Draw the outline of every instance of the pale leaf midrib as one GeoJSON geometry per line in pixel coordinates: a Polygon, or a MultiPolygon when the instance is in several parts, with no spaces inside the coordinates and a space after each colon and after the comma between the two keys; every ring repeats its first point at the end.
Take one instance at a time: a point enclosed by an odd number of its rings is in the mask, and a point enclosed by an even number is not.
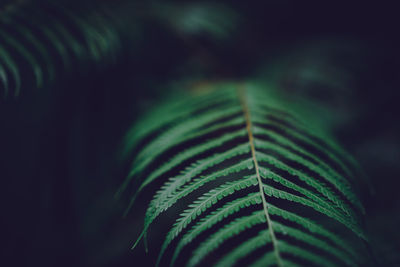
{"type": "Polygon", "coordinates": [[[244,85],[240,85],[238,88],[238,94],[243,111],[245,119],[246,124],[246,128],[248,135],[248,140],[251,150],[252,159],[254,164],[255,169],[259,187],[259,191],[262,199],[262,202],[267,224],[268,228],[270,234],[277,263],[278,266],[282,267],[283,265],[278,246],[276,237],[274,231],[272,227],[272,222],[269,215],[267,204],[264,193],[262,180],[259,172],[259,168],[257,160],[253,134],[251,129],[252,127],[251,119],[249,109],[247,104],[247,100],[245,92],[246,89],[244,85]]]}

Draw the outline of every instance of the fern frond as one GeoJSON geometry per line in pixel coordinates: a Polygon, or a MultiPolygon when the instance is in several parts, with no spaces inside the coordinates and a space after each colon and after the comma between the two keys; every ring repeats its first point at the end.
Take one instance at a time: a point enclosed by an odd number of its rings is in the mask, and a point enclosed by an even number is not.
{"type": "Polygon", "coordinates": [[[185,199],[193,199],[181,212],[177,213],[173,225],[169,226],[157,260],[158,266],[169,251],[173,252],[170,264],[175,265],[180,258],[189,266],[195,266],[203,262],[223,246],[226,252],[218,255],[217,266],[231,266],[250,255],[256,255],[248,265],[259,266],[301,266],[305,264],[324,266],[356,266],[363,263],[364,243],[366,239],[360,220],[364,210],[354,190],[355,169],[352,160],[317,124],[309,123],[312,119],[303,117],[302,112],[272,89],[264,90],[255,85],[227,84],[217,84],[215,90],[200,96],[187,95],[176,101],[170,100],[142,119],[129,133],[127,143],[128,151],[140,147],[132,162],[131,172],[121,189],[120,193],[132,182],[137,183],[137,190],[130,204],[132,205],[137,195],[150,185],[163,184],[155,193],[146,212],[143,231],[135,245],[140,241],[157,218],[173,207],[183,206],[185,199]],[[234,240],[243,240],[233,248],[228,244],[234,240]],[[189,257],[184,257],[182,252],[189,247],[189,257]],[[258,229],[255,235],[253,229],[258,229]]]}
{"type": "Polygon", "coordinates": [[[4,11],[0,18],[0,38],[1,42],[0,51],[0,59],[2,78],[5,94],[12,90],[16,96],[20,93],[21,87],[35,87],[40,88],[54,81],[55,77],[68,70],[72,71],[72,67],[79,69],[88,62],[109,61],[115,60],[116,52],[120,50],[120,37],[114,23],[114,18],[110,17],[101,5],[95,5],[97,7],[81,14],[70,7],[63,6],[62,4],[49,1],[41,1],[40,9],[29,3],[16,3],[14,8],[9,8],[8,12],[4,11]],[[50,10],[44,13],[43,10],[50,10]],[[76,64],[72,65],[73,60],[76,64]]]}

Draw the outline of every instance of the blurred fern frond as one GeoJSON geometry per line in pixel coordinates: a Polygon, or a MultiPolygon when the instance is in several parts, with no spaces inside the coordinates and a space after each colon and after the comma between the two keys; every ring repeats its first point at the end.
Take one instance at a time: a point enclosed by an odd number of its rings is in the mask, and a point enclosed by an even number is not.
{"type": "Polygon", "coordinates": [[[1,85],[5,93],[13,92],[14,95],[18,95],[22,87],[35,87],[39,88],[53,81],[56,76],[68,71],[75,70],[79,72],[89,62],[94,62],[93,66],[101,66],[101,62],[113,60],[120,46],[120,39],[116,26],[116,21],[105,7],[100,4],[94,7],[90,4],[87,8],[82,5],[75,7],[49,1],[41,1],[39,5],[33,5],[25,1],[21,3],[17,2],[11,3],[3,9],[0,19],[0,73],[1,85]]]}

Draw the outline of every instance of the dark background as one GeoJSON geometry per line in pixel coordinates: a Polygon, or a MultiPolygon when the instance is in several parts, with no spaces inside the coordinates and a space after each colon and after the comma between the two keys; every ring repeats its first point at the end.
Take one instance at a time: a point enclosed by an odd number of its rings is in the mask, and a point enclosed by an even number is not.
{"type": "MultiPolygon", "coordinates": [[[[127,204],[125,199],[117,201],[113,196],[127,173],[127,166],[120,158],[123,137],[141,111],[163,95],[167,84],[184,79],[201,80],[263,78],[264,71],[275,69],[279,73],[273,76],[282,90],[308,95],[330,108],[331,112],[342,114],[334,126],[336,136],[346,149],[357,158],[366,174],[365,183],[360,184],[363,200],[367,209],[366,224],[377,257],[383,266],[400,266],[400,234],[396,226],[400,225],[400,199],[399,195],[400,163],[400,92],[400,66],[398,28],[399,22],[396,6],[379,3],[333,3],[301,1],[219,1],[220,5],[234,13],[236,17],[223,38],[204,32],[181,32],[177,27],[142,14],[132,27],[136,32],[129,38],[131,32],[123,32],[123,46],[116,62],[98,69],[89,67],[85,70],[63,76],[50,85],[40,89],[25,87],[18,98],[10,96],[0,100],[0,175],[3,185],[1,222],[4,259],[13,266],[146,266],[154,260],[144,256],[142,245],[132,252],[128,249],[138,235],[143,223],[144,207],[137,207],[125,219],[121,216],[127,204]],[[317,79],[304,78],[301,74],[304,69],[311,69],[317,72],[317,79]]],[[[71,1],[69,5],[74,9],[83,3],[96,8],[97,1],[71,1]]],[[[175,7],[190,5],[193,1],[169,1],[175,7]]],[[[218,14],[225,19],[224,8],[218,14]]]]}

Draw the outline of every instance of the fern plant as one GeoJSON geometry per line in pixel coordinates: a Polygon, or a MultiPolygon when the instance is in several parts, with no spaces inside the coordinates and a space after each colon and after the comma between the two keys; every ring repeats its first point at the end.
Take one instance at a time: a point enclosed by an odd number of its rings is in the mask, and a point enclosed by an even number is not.
{"type": "Polygon", "coordinates": [[[359,266],[368,262],[364,244],[367,239],[362,228],[363,207],[359,200],[354,187],[357,168],[352,158],[334,142],[332,137],[326,133],[301,104],[283,98],[268,86],[253,84],[220,83],[200,92],[179,92],[150,112],[134,125],[127,136],[125,145],[127,154],[134,153],[129,175],[118,193],[122,193],[129,186],[136,188],[127,212],[141,192],[148,190],[156,191],[146,211],[143,231],[135,243],[133,249],[143,237],[147,251],[147,233],[151,225],[162,215],[173,218],[174,222],[168,229],[157,259],[157,264],[196,266],[209,262],[219,266],[323,266],[359,266]]]}
{"type": "Polygon", "coordinates": [[[52,83],[63,74],[75,71],[81,72],[89,67],[101,67],[107,63],[114,62],[122,52],[133,53],[132,48],[137,42],[139,38],[135,33],[141,29],[137,25],[142,20],[152,20],[160,22],[176,34],[183,36],[194,35],[204,32],[217,39],[226,37],[234,26],[234,16],[230,10],[214,4],[205,6],[193,4],[180,5],[172,3],[142,3],[124,0],[113,4],[93,1],[51,1],[47,0],[33,1],[13,1],[0,7],[0,90],[6,95],[13,92],[15,96],[19,95],[22,88],[41,88],[52,83]],[[221,17],[220,12],[227,13],[226,17],[221,17]]]}
{"type": "Polygon", "coordinates": [[[73,69],[82,70],[82,66],[85,66],[87,62],[95,62],[96,67],[101,62],[114,60],[120,48],[120,38],[117,28],[117,20],[112,12],[100,4],[90,10],[82,10],[58,3],[47,1],[40,1],[40,7],[31,4],[27,1],[14,1],[1,10],[0,23],[0,85],[6,96],[12,90],[15,96],[19,95],[21,87],[35,87],[40,88],[54,81],[56,76],[73,69]]]}

